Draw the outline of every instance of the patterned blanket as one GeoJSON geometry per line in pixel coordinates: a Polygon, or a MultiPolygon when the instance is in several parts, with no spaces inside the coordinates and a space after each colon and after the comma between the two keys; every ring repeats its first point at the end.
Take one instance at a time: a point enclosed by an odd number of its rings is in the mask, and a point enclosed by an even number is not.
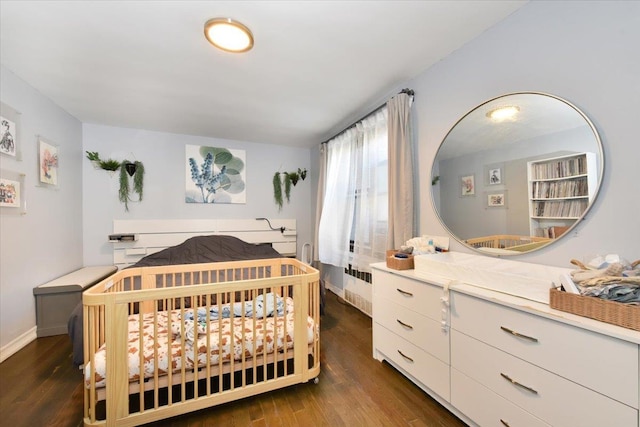
{"type": "MultiPolygon", "coordinates": [[[[158,376],[166,375],[169,371],[178,372],[184,367],[186,370],[206,366],[208,357],[211,365],[228,362],[233,358],[237,361],[274,352],[294,348],[294,326],[293,299],[286,298],[286,314],[276,310],[275,317],[235,317],[212,319],[207,323],[191,320],[199,316],[193,309],[184,309],[184,322],[181,321],[181,310],[164,311],[158,312],[154,323],[154,313],[144,314],[142,323],[143,349],[140,349],[140,322],[138,314],[129,316],[128,331],[128,351],[129,381],[137,381],[142,375],[146,378],[154,378],[157,364],[158,376]],[[140,350],[143,353],[142,373],[140,366],[140,350]],[[153,340],[155,328],[158,339],[153,340]]],[[[94,358],[96,387],[104,387],[106,375],[106,342],[97,351],[94,358]]],[[[317,330],[313,318],[307,317],[307,344],[312,343],[317,330]]],[[[91,363],[84,367],[86,387],[90,385],[91,363]]]]}

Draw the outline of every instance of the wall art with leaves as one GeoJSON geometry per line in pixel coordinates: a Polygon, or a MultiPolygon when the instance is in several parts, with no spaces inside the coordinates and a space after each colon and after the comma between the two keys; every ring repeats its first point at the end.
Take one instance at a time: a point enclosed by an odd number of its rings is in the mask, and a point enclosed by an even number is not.
{"type": "Polygon", "coordinates": [[[244,150],[239,150],[204,146],[186,145],[186,185],[185,202],[190,203],[228,203],[241,204],[246,203],[245,164],[246,155],[244,150]]]}

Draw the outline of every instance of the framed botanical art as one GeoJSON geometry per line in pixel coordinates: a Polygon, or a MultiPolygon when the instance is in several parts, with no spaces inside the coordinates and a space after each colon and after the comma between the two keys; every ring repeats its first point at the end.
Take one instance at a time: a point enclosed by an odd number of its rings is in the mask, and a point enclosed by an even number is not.
{"type": "Polygon", "coordinates": [[[58,186],[58,167],[59,153],[58,146],[53,144],[41,137],[38,137],[38,158],[39,182],[47,186],[58,186]]]}
{"type": "Polygon", "coordinates": [[[471,196],[475,196],[475,174],[468,174],[460,176],[459,185],[460,183],[460,191],[459,195],[462,197],[471,196]]]}
{"type": "Polygon", "coordinates": [[[239,150],[214,147],[186,145],[186,179],[185,202],[207,204],[233,203],[241,204],[246,203],[245,164],[246,155],[244,150],[239,150]]]}

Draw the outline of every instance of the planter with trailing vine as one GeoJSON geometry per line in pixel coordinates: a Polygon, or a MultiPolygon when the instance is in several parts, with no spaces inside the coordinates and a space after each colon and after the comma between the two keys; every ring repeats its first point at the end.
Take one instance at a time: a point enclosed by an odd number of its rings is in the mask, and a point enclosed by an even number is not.
{"type": "Polygon", "coordinates": [[[105,170],[113,174],[119,170],[119,200],[125,205],[125,209],[128,213],[128,202],[133,200],[130,195],[135,192],[138,196],[138,201],[142,201],[143,195],[144,175],[145,171],[142,162],[125,160],[121,162],[112,159],[102,160],[99,156],[98,152],[93,152],[87,151],[86,156],[96,168],[105,170]],[[128,181],[133,180],[132,184],[128,181]]]}
{"type": "Polygon", "coordinates": [[[284,196],[289,203],[290,199],[291,187],[296,185],[300,180],[304,180],[307,174],[307,170],[298,168],[298,170],[294,172],[276,172],[273,177],[274,199],[280,211],[283,205],[283,184],[284,186],[284,196]]]}

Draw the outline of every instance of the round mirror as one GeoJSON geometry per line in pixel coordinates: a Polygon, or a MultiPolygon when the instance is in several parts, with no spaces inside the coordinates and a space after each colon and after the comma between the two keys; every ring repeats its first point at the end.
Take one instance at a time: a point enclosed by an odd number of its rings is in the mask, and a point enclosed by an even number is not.
{"type": "Polygon", "coordinates": [[[600,138],[593,124],[581,111],[565,100],[548,94],[527,92],[510,94],[492,99],[480,105],[462,117],[446,135],[435,157],[432,170],[432,193],[433,203],[441,221],[455,239],[471,248],[492,255],[517,255],[544,247],[564,236],[584,217],[596,197],[603,175],[604,160],[600,138]]]}

